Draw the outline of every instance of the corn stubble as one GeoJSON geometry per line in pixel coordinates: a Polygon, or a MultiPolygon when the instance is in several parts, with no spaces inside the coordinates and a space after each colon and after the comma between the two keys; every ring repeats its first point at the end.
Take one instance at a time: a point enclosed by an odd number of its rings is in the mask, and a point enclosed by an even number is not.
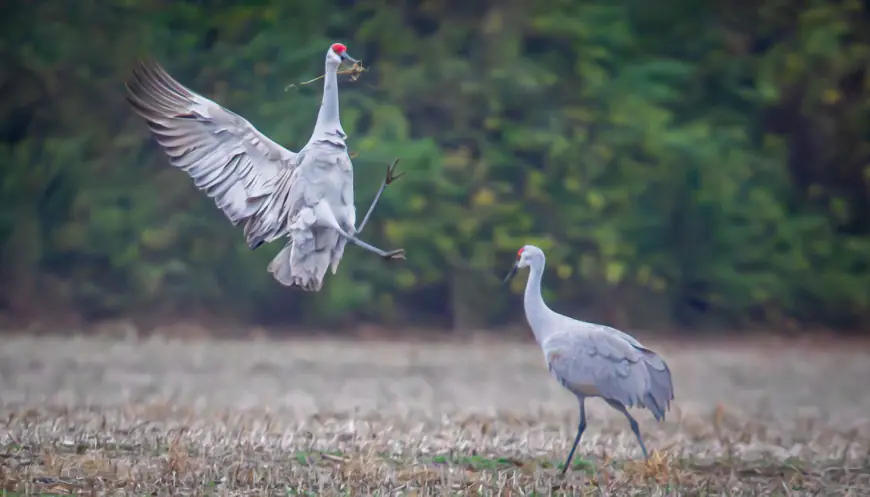
{"type": "MultiPolygon", "coordinates": [[[[477,406],[452,405],[439,412],[436,403],[422,409],[349,409],[337,403],[346,375],[358,368],[381,385],[412,380],[414,374],[433,374],[431,403],[450,394],[469,403],[474,397],[460,397],[463,388],[471,388],[490,405],[502,394],[486,397],[498,384],[499,367],[527,376],[541,367],[532,345],[493,347],[413,345],[218,344],[213,342],[117,345],[106,342],[32,339],[33,344],[11,343],[0,355],[4,369],[0,384],[0,486],[8,495],[35,494],[158,495],[737,495],[859,495],[870,486],[870,428],[859,420],[847,426],[830,415],[802,415],[787,419],[748,401],[737,407],[722,403],[684,410],[679,402],[663,425],[640,417],[652,454],[645,462],[625,421],[596,410],[571,470],[564,479],[558,477],[576,422],[570,409],[536,412],[503,406],[485,413],[477,406]],[[337,386],[310,385],[323,399],[331,391],[336,396],[307,414],[273,405],[255,408],[217,403],[219,387],[238,397],[274,381],[287,381],[278,389],[304,388],[316,378],[337,386]],[[166,385],[195,381],[216,381],[214,388],[191,384],[161,400],[146,393],[166,385]],[[472,368],[488,354],[498,355],[506,363],[478,371],[472,368]],[[137,394],[134,372],[149,385],[137,394]],[[234,362],[216,363],[221,356],[239,357],[234,362]],[[179,364],[180,357],[192,357],[190,364],[179,364]],[[478,378],[492,369],[494,376],[478,378]]],[[[718,363],[724,355],[697,360],[698,350],[688,354],[670,353],[676,371],[718,363]]],[[[545,370],[526,386],[512,379],[513,389],[547,388],[545,370]]],[[[700,388],[686,382],[681,394],[691,399],[700,395],[700,388]]],[[[275,395],[266,390],[257,398],[265,406],[275,395]]],[[[820,368],[819,382],[832,382],[820,368]]],[[[795,387],[815,388],[802,379],[795,387]]],[[[400,402],[391,396],[383,405],[400,402]]],[[[846,366],[851,359],[834,360],[846,366]]]]}

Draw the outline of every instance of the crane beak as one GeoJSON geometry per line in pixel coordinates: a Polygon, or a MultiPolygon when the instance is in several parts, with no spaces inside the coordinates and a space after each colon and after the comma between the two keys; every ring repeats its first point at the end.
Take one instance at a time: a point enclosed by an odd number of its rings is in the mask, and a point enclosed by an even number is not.
{"type": "Polygon", "coordinates": [[[507,284],[509,280],[513,278],[516,274],[518,270],[518,267],[515,263],[512,268],[503,281],[503,284],[507,284]]]}
{"type": "Polygon", "coordinates": [[[343,52],[340,56],[342,60],[342,62],[344,62],[348,63],[352,65],[357,64],[358,61],[347,54],[347,52],[343,52]]]}

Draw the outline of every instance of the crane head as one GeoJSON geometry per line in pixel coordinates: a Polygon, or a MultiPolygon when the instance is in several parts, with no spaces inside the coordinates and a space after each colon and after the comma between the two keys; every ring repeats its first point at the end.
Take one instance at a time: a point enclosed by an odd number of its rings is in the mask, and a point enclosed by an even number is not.
{"type": "Polygon", "coordinates": [[[518,269],[528,266],[531,262],[532,258],[538,255],[543,256],[543,252],[539,248],[532,245],[525,245],[518,250],[515,263],[508,274],[503,281],[503,285],[516,275],[518,269]]]}
{"type": "Polygon", "coordinates": [[[341,43],[335,43],[331,45],[327,55],[327,61],[339,66],[343,63],[348,63],[352,65],[357,63],[357,60],[353,58],[347,53],[347,49],[345,45],[341,43]]]}
{"type": "Polygon", "coordinates": [[[505,284],[513,278],[516,274],[520,266],[519,265],[523,255],[525,247],[521,247],[517,253],[516,260],[514,264],[509,272],[503,281],[503,284],[505,284]]]}

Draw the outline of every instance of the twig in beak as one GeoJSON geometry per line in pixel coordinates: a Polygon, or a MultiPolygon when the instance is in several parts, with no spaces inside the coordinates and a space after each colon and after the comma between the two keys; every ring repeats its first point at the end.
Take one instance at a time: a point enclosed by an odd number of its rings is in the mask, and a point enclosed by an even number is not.
{"type": "MultiPolygon", "coordinates": [[[[338,71],[337,75],[350,75],[350,81],[357,81],[363,72],[367,71],[369,68],[364,67],[361,61],[356,61],[351,68],[338,71]]],[[[324,77],[325,74],[317,77],[311,80],[299,83],[299,85],[306,85],[314,82],[324,77]]],[[[288,91],[290,88],[297,87],[297,84],[291,84],[286,86],[284,91],[288,91]]]]}

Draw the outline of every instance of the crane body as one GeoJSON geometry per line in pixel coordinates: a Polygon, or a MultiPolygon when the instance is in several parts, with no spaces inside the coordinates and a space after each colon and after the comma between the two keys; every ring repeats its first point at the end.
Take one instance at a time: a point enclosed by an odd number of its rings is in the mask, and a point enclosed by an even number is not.
{"type": "Polygon", "coordinates": [[[385,251],[364,242],[358,238],[386,186],[400,176],[394,173],[398,160],[388,166],[386,176],[362,223],[356,228],[352,164],[345,141],[347,137],[340,123],[337,72],[343,61],[357,62],[347,54],[345,45],[335,43],[326,53],[323,99],[312,135],[300,152],[292,152],[267,137],[244,118],[181,85],[155,62],[140,62],[127,83],[128,101],[146,123],[174,166],[188,172],[197,188],[213,199],[233,225],[244,223],[244,235],[251,250],[285,236],[289,241],[270,263],[267,269],[281,285],[299,287],[307,291],[320,291],[327,268],[335,274],[348,241],[386,259],[404,259],[404,249],[385,251]]]}
{"type": "Polygon", "coordinates": [[[505,279],[505,283],[514,276],[519,268],[529,266],[530,271],[524,294],[524,307],[527,320],[543,352],[550,372],[561,385],[576,396],[579,403],[580,419],[576,436],[562,472],[567,471],[586,426],[585,399],[598,396],[626,417],[646,459],[648,454],[636,420],[628,411],[627,407],[643,407],[649,409],[657,421],[663,421],[674,397],[671,373],[665,361],[657,354],[626,333],[607,326],[580,321],[552,311],[542,299],[541,282],[546,260],[542,250],[532,245],[527,245],[519,250],[516,263],[505,279]]]}

